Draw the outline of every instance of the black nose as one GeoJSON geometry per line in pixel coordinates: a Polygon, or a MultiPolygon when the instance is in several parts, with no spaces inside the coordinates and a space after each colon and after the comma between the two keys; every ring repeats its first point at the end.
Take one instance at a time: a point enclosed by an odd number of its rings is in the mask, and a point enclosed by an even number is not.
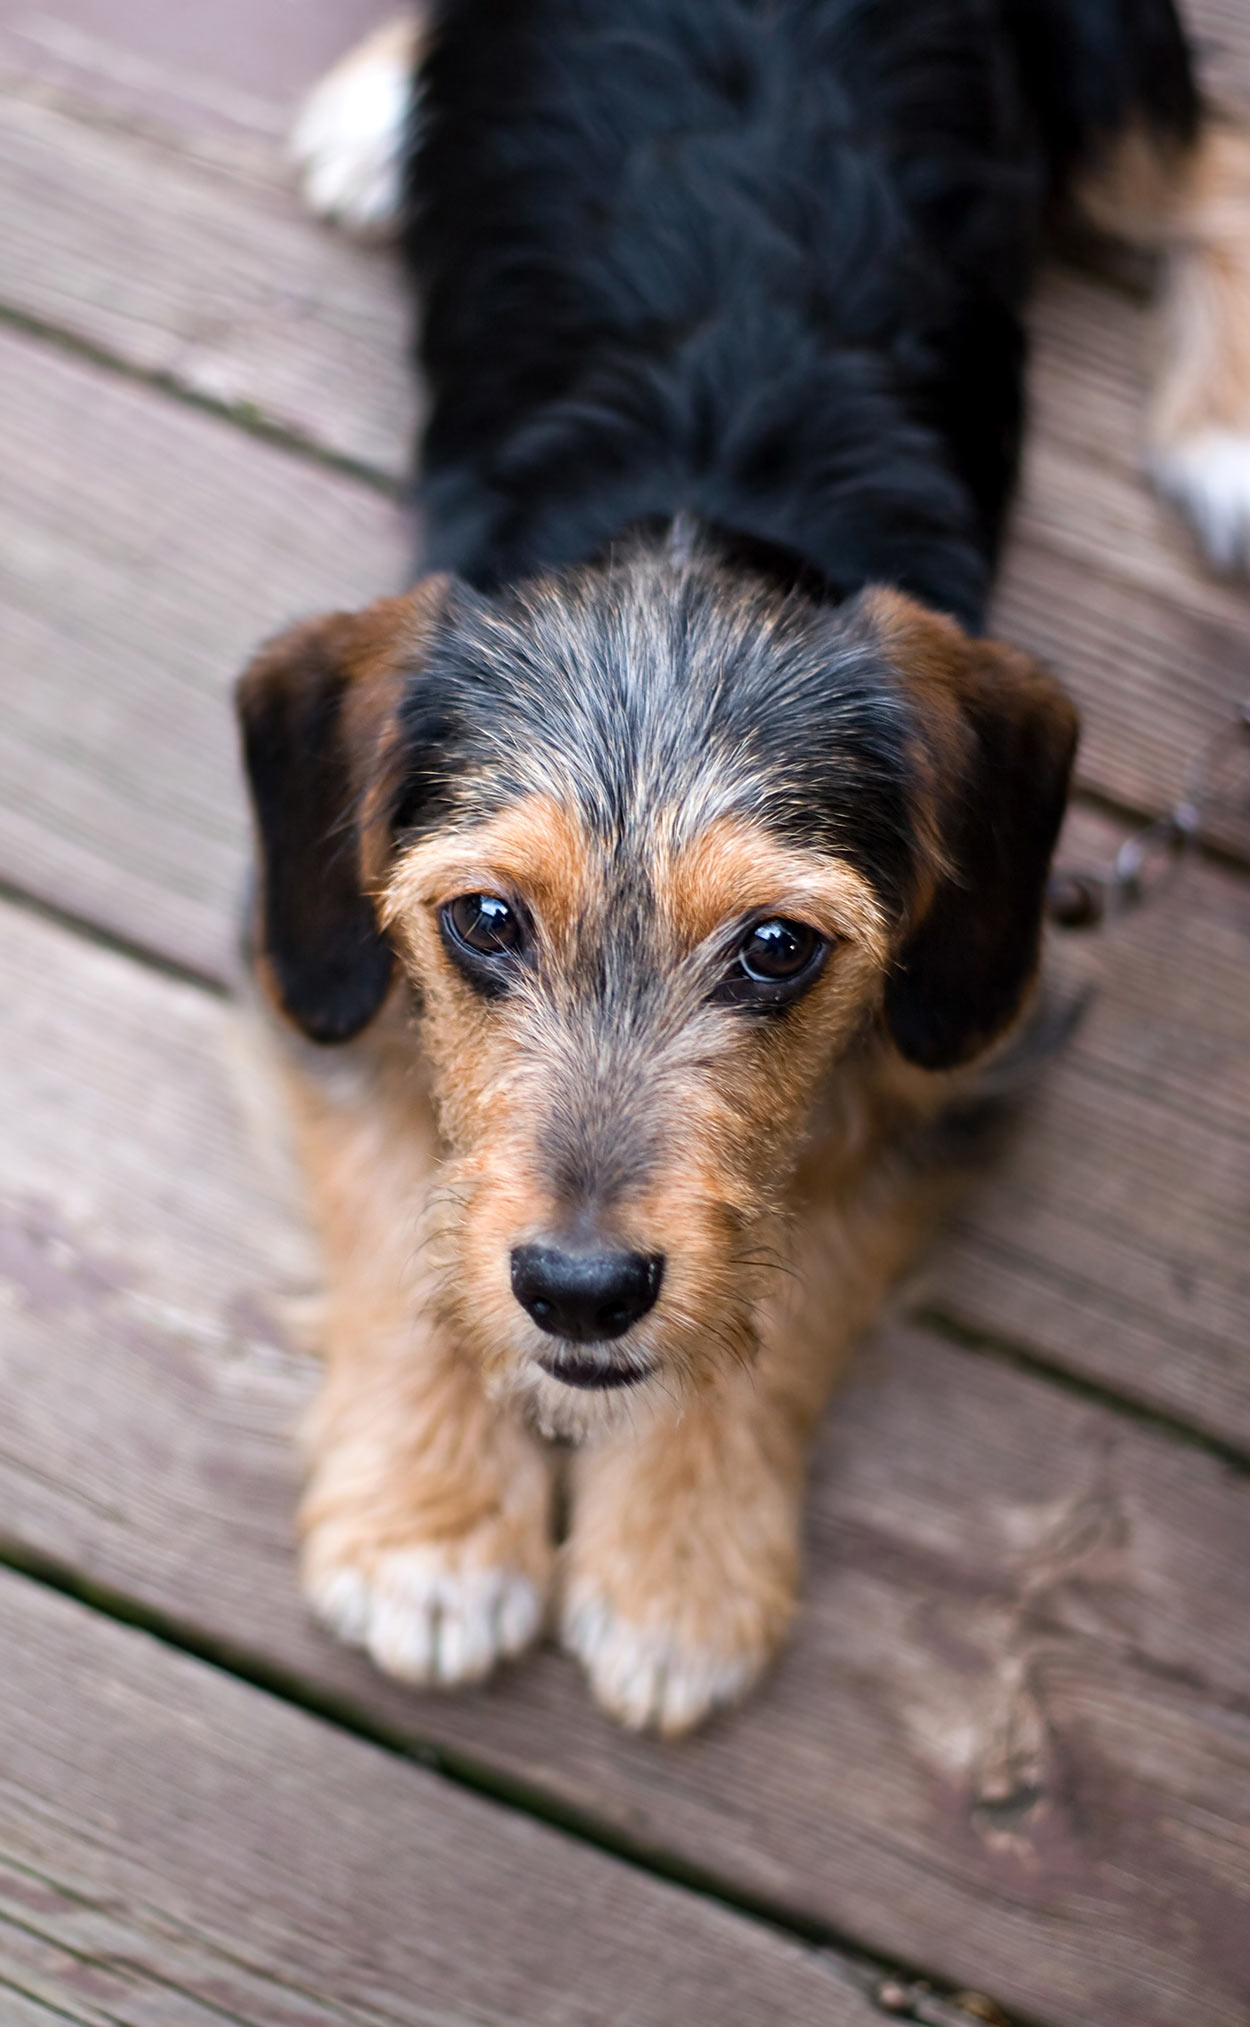
{"type": "Polygon", "coordinates": [[[536,1243],[515,1248],[511,1256],[511,1284],[514,1295],[536,1323],[548,1333],[577,1343],[594,1343],[619,1337],[652,1308],[657,1298],[664,1270],[664,1256],[614,1250],[568,1251],[536,1243]]]}

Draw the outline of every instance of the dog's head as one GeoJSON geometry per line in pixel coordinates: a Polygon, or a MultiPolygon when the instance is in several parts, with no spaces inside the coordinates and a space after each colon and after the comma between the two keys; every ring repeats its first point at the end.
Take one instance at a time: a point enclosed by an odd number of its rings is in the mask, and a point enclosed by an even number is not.
{"type": "Polygon", "coordinates": [[[410,597],[303,626],[264,649],[240,684],[240,707],[263,861],[257,959],[274,999],[308,1036],[337,1044],[368,1025],[400,971],[412,982],[448,1155],[445,1302],[495,1385],[533,1390],[547,1425],[578,1427],[612,1389],[637,1386],[671,1394],[751,1342],[753,1245],[779,1205],[816,1098],[835,1063],[875,1032],[910,1061],[938,1071],[972,1058],[1012,1023],[1035,970],[1044,885],[1075,746],[1075,715],[1059,687],[1023,657],[883,590],[834,609],[728,572],[713,559],[638,554],[485,599],[446,579],[427,579],[410,597]]]}

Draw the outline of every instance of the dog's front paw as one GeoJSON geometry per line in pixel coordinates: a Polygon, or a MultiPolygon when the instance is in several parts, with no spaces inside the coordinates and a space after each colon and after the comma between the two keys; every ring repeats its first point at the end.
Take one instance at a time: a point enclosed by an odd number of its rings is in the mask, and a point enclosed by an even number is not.
{"type": "Polygon", "coordinates": [[[529,1568],[502,1558],[499,1546],[473,1536],[455,1543],[420,1543],[374,1549],[365,1540],[351,1549],[336,1527],[331,1539],[308,1538],[303,1561],[303,1588],[317,1619],[348,1645],[364,1649],[383,1672],[416,1686],[451,1686],[483,1680],[500,1660],[518,1655],[535,1640],[544,1624],[550,1572],[545,1559],[531,1555],[529,1568]]]}
{"type": "Polygon", "coordinates": [[[576,1461],[570,1534],[562,1552],[561,1638],[582,1663],[598,1701],[627,1726],[673,1736],[690,1730],[712,1712],[741,1698],[760,1675],[781,1642],[792,1616],[797,1582],[801,1459],[789,1446],[759,1440],[768,1427],[766,1411],[747,1421],[741,1403],[724,1402],[719,1409],[692,1409],[683,1421],[584,1452],[576,1461]]]}
{"type": "Polygon", "coordinates": [[[1210,563],[1220,572],[1250,571],[1250,432],[1214,426],[1191,433],[1153,451],[1149,466],[1158,491],[1190,519],[1210,563]]]}
{"type": "Polygon", "coordinates": [[[679,1618],[669,1625],[627,1618],[604,1594],[582,1584],[569,1594],[562,1616],[561,1641],[585,1669],[597,1701],[630,1729],[656,1731],[671,1738],[691,1730],[716,1710],[738,1701],[751,1687],[766,1664],[782,1628],[772,1636],[762,1627],[751,1631],[727,1628],[719,1646],[705,1645],[679,1618]]]}

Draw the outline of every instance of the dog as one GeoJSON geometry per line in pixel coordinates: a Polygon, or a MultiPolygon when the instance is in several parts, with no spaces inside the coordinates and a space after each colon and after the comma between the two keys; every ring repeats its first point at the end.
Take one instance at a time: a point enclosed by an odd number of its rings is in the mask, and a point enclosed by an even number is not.
{"type": "Polygon", "coordinates": [[[476,1681],[554,1624],[603,1706],[628,1725],[676,1735],[747,1692],[786,1636],[798,1590],[804,1448],[846,1355],[942,1209],[948,1122],[974,1101],[979,1065],[1025,1017],[1035,981],[1047,873],[1074,762],[1076,714],[1056,678],[983,630],[1022,435],[1023,312],[1049,220],[1063,204],[1168,256],[1168,336],[1149,433],[1153,464],[1225,564],[1244,555],[1250,500],[1250,147],[1205,110],[1169,0],[494,0],[453,0],[383,33],[314,96],[299,135],[314,201],[365,229],[398,226],[421,306],[420,363],[431,397],[420,461],[423,572],[408,595],[297,626],[259,651],[237,692],[260,864],[252,952],[326,1259],[325,1381],[310,1429],[301,1573],[314,1612],[390,1674],[419,1685],[476,1681]]]}

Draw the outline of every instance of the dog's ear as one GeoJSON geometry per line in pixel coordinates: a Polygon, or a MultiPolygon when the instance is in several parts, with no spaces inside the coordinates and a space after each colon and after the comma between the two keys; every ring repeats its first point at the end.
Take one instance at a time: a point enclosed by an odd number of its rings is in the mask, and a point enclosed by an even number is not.
{"type": "Polygon", "coordinates": [[[383,870],[398,769],[402,768],[398,714],[402,691],[422,657],[446,599],[448,579],[427,578],[408,597],[385,600],[358,614],[338,613],[294,627],[262,648],[238,682],[236,702],[257,829],[260,861],[255,931],[257,971],[284,1011],[311,1039],[324,1043],[344,1042],[362,1030],[382,1006],[391,978],[394,957],[378,923],[371,893],[383,870]]]}
{"type": "Polygon", "coordinates": [[[1057,681],[1024,654],[996,641],[969,637],[957,624],[894,592],[872,590],[858,605],[894,667],[911,707],[923,862],[911,916],[885,990],[884,1015],[898,1049],[908,1059],[930,1069],[950,1068],[975,1056],[1005,1030],[1020,1010],[1036,971],[1049,862],[1064,811],[1079,729],[1076,710],[1057,681]]]}

